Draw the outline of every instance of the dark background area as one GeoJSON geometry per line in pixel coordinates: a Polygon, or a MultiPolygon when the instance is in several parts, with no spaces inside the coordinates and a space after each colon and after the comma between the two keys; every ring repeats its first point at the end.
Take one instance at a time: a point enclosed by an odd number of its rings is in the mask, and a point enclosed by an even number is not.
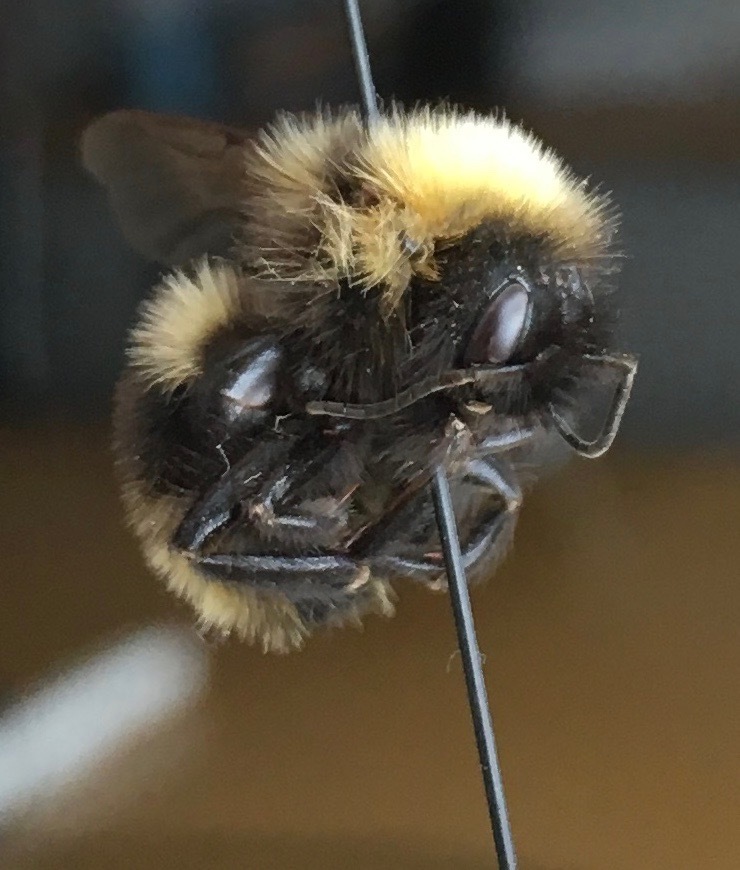
{"type": "MultiPolygon", "coordinates": [[[[473,868],[491,866],[489,837],[447,599],[402,589],[396,620],[316,638],[302,654],[276,660],[234,643],[219,647],[195,642],[190,613],[167,597],[145,570],[119,510],[108,445],[110,397],[136,307],[159,275],[124,244],[103,193],[79,166],[78,137],[92,117],[114,108],[133,107],[223,121],[253,129],[278,111],[358,100],[340,0],[79,0],[5,0],[0,17],[0,549],[0,695],[0,833],[12,867],[244,867],[473,868]],[[99,718],[83,700],[99,658],[142,627],[173,622],[209,676],[191,707],[122,734],[88,766],[23,787],[43,765],[32,745],[52,750],[99,718]],[[79,724],[28,709],[67,676],[82,688],[79,724]]],[[[546,0],[362,0],[378,93],[410,102],[443,97],[482,109],[501,106],[613,194],[623,213],[622,345],[641,357],[634,395],[613,453],[597,463],[572,462],[528,497],[513,554],[474,600],[517,841],[525,870],[672,870],[740,867],[739,545],[740,319],[740,5],[729,0],[553,3],[546,0]]],[[[134,662],[128,691],[111,688],[110,711],[139,685],[134,662]]]]}

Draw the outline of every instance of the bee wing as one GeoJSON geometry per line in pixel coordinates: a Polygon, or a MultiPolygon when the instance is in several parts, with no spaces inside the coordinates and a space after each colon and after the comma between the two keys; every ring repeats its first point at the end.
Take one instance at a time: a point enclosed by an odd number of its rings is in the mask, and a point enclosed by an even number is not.
{"type": "Polygon", "coordinates": [[[244,223],[241,207],[244,197],[246,151],[250,138],[246,132],[217,124],[138,111],[116,111],[94,121],[84,132],[81,144],[83,164],[108,191],[115,212],[129,241],[146,256],[167,265],[178,265],[202,254],[227,254],[244,223]]]}

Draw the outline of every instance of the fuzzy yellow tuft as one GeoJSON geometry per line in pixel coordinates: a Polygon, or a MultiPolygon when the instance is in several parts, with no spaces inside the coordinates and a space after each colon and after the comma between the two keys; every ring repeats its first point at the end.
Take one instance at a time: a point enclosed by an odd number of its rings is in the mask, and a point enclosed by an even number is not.
{"type": "Polygon", "coordinates": [[[505,119],[455,111],[422,109],[407,116],[396,111],[373,126],[360,156],[359,175],[401,204],[408,216],[408,232],[417,240],[457,238],[487,219],[505,220],[514,232],[548,236],[558,243],[578,249],[580,256],[592,254],[599,248],[603,219],[603,201],[587,192],[585,183],[576,179],[554,152],[547,149],[532,135],[505,119]]]}
{"type": "Polygon", "coordinates": [[[439,274],[434,259],[434,247],[454,241],[485,221],[499,221],[508,234],[543,239],[565,256],[586,259],[603,255],[610,239],[610,221],[606,198],[594,194],[568,170],[562,161],[529,133],[503,118],[448,108],[423,108],[407,113],[395,108],[366,130],[358,113],[350,110],[333,120],[327,116],[283,119],[265,135],[247,169],[262,187],[262,202],[276,206],[263,212],[267,225],[278,212],[282,215],[280,232],[273,232],[274,249],[263,253],[266,277],[290,280],[346,281],[366,287],[382,285],[393,302],[400,298],[414,272],[431,280],[439,274]],[[300,222],[313,224],[320,236],[313,249],[296,254],[288,249],[300,235],[295,228],[300,222]],[[335,196],[338,178],[370,192],[367,202],[347,202],[335,196]]]}
{"type": "Polygon", "coordinates": [[[219,327],[229,324],[241,307],[238,273],[228,265],[214,266],[202,261],[191,278],[181,272],[167,276],[155,290],[153,297],[143,304],[139,322],[132,332],[128,353],[132,366],[146,383],[170,389],[197,376],[201,372],[202,350],[207,340],[219,327]]]}
{"type": "Polygon", "coordinates": [[[250,163],[250,174],[259,182],[268,186],[270,197],[277,196],[276,204],[278,208],[297,212],[305,216],[310,213],[311,202],[316,193],[324,188],[327,176],[345,156],[349,155],[363,134],[363,121],[357,112],[350,111],[334,117],[328,112],[297,116],[284,114],[270,127],[262,131],[255,147],[256,160],[250,163]]]}

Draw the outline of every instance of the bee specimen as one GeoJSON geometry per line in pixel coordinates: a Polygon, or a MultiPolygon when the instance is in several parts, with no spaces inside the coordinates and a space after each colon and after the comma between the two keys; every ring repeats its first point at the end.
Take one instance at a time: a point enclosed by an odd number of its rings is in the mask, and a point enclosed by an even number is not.
{"type": "Polygon", "coordinates": [[[447,584],[428,481],[440,462],[449,477],[466,570],[471,583],[488,576],[510,540],[521,503],[524,474],[536,472],[544,447],[556,438],[584,456],[599,456],[611,445],[629,394],[637,360],[613,349],[613,292],[617,265],[614,209],[529,134],[506,120],[447,107],[406,110],[394,106],[368,125],[357,110],[284,117],[254,138],[227,127],[135,112],[117,112],[96,121],[84,135],[85,164],[107,188],[127,235],[142,251],[171,269],[142,308],[131,336],[128,367],[118,387],[114,431],[128,515],[151,567],[194,608],[203,624],[279,652],[299,646],[315,627],[392,611],[392,582],[406,578],[439,590],[447,584]]]}

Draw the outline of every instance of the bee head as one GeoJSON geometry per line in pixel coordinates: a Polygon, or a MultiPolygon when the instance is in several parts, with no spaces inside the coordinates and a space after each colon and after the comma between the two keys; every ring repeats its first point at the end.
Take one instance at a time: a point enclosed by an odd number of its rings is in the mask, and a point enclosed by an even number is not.
{"type": "MultiPolygon", "coordinates": [[[[611,299],[612,262],[608,256],[597,261],[562,259],[546,237],[529,234],[513,238],[505,225],[493,221],[476,228],[467,237],[439,253],[440,280],[411,287],[412,343],[415,349],[413,364],[421,369],[439,365],[450,368],[474,366],[519,366],[526,375],[525,388],[518,392],[516,405],[521,411],[532,410],[578,375],[583,359],[609,349],[615,319],[611,299]]],[[[502,407],[501,411],[513,411],[513,407],[502,407]]]]}

